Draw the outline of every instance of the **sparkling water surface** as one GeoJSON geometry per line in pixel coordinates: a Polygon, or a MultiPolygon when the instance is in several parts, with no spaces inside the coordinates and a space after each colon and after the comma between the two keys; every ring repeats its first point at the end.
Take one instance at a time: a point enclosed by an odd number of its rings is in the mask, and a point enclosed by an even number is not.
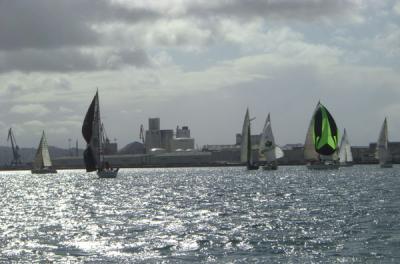
{"type": "Polygon", "coordinates": [[[149,263],[183,263],[200,262],[235,263],[400,263],[400,165],[390,169],[381,169],[376,165],[341,168],[337,171],[310,171],[303,167],[281,167],[276,171],[247,171],[242,167],[144,169],[121,169],[117,179],[98,179],[95,174],[86,173],[82,170],[67,170],[51,175],[33,175],[28,172],[0,172],[0,262],[22,262],[149,263]]]}

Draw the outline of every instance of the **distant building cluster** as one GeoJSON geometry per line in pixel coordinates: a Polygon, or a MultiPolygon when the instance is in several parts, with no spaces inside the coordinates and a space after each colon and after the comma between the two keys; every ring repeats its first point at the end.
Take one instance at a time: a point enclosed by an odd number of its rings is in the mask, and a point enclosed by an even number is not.
{"type": "Polygon", "coordinates": [[[190,138],[190,130],[188,126],[184,126],[181,128],[177,127],[175,132],[171,129],[160,129],[160,118],[149,118],[149,129],[145,133],[145,147],[146,153],[168,152],[185,151],[192,151],[194,148],[194,138],[190,138]]]}

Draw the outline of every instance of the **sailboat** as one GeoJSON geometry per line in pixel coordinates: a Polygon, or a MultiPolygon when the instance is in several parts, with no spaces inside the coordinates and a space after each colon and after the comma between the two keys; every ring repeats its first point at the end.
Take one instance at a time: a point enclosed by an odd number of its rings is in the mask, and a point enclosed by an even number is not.
{"type": "Polygon", "coordinates": [[[351,146],[348,139],[346,131],[346,129],[344,129],[343,135],[341,139],[340,147],[339,148],[339,157],[340,165],[341,167],[352,166],[353,164],[353,159],[351,150],[351,146]]]}
{"type": "Polygon", "coordinates": [[[336,124],[333,118],[327,109],[319,102],[318,102],[309,126],[304,147],[304,159],[308,162],[307,167],[310,169],[322,170],[331,169],[338,169],[339,165],[337,161],[338,137],[338,133],[336,124]]]}
{"type": "Polygon", "coordinates": [[[84,138],[87,143],[87,147],[84,152],[84,159],[85,167],[87,172],[97,171],[97,175],[101,178],[116,178],[119,168],[111,169],[109,162],[104,160],[103,149],[103,131],[100,116],[100,109],[98,91],[96,93],[87,111],[82,127],[82,134],[84,138]]]}
{"type": "Polygon", "coordinates": [[[390,151],[388,147],[388,135],[387,118],[385,118],[382,126],[380,132],[376,148],[376,157],[379,161],[380,167],[383,168],[392,168],[392,159],[390,151]]]}
{"type": "Polygon", "coordinates": [[[253,158],[252,152],[251,133],[250,123],[251,121],[249,115],[249,111],[247,108],[246,112],[242,130],[241,152],[241,161],[246,163],[247,169],[250,170],[256,170],[260,167],[258,165],[254,163],[253,158]]]}
{"type": "Polygon", "coordinates": [[[261,167],[265,170],[275,170],[278,168],[277,159],[282,158],[284,155],[282,149],[278,146],[275,143],[274,137],[272,131],[270,118],[270,114],[268,114],[263,130],[261,134],[259,148],[259,161],[266,163],[261,167]]]}
{"type": "Polygon", "coordinates": [[[42,135],[33,163],[33,169],[30,171],[34,174],[42,174],[53,173],[57,173],[57,170],[52,167],[52,163],[50,157],[48,146],[44,130],[42,134],[42,135]]]}

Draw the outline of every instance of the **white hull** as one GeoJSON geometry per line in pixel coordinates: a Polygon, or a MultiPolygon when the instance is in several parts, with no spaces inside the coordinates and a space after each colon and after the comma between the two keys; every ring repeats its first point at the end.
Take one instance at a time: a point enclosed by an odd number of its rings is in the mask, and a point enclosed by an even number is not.
{"type": "Polygon", "coordinates": [[[112,170],[105,170],[97,171],[97,176],[98,174],[99,178],[116,178],[118,173],[118,170],[120,169],[116,169],[112,170]]]}

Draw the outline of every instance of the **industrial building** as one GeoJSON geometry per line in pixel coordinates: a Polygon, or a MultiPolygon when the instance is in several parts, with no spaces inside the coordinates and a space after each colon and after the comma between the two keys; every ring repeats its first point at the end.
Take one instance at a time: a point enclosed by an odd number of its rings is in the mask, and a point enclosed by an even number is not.
{"type": "Polygon", "coordinates": [[[163,152],[188,151],[194,150],[194,138],[190,138],[190,130],[188,126],[184,126],[181,128],[177,127],[174,136],[174,132],[172,129],[160,130],[160,118],[149,118],[149,129],[145,133],[145,149],[147,154],[154,152],[160,153],[163,152]]]}

